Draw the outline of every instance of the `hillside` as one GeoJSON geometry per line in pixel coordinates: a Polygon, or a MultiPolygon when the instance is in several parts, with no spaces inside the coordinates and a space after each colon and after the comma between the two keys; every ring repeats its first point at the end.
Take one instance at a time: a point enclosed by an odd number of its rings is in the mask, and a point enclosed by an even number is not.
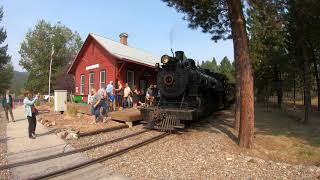
{"type": "Polygon", "coordinates": [[[14,71],[14,75],[11,84],[12,82],[11,87],[12,90],[14,92],[12,93],[19,94],[21,89],[24,87],[26,80],[27,82],[28,72],[24,72],[14,71]]]}

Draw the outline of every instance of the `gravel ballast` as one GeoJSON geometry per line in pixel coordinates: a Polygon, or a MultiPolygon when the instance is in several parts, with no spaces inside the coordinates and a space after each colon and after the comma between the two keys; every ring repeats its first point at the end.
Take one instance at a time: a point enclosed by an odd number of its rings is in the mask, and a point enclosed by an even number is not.
{"type": "MultiPolygon", "coordinates": [[[[230,179],[316,179],[320,178],[320,168],[315,166],[311,166],[293,165],[264,160],[259,158],[251,157],[240,151],[237,145],[226,131],[228,127],[220,124],[212,123],[207,123],[206,127],[202,128],[203,124],[199,124],[199,128],[195,126],[180,134],[172,134],[151,144],[142,147],[120,156],[104,162],[107,167],[119,173],[135,179],[230,179]]],[[[92,150],[87,151],[87,155],[92,158],[96,158],[106,154],[137,143],[160,134],[162,132],[150,131],[128,139],[92,150]]],[[[143,129],[142,124],[129,129],[118,130],[113,132],[103,133],[93,136],[67,141],[76,148],[82,147],[88,144],[93,144],[135,133],[143,129]]],[[[110,121],[110,127],[118,123],[110,121]]]]}

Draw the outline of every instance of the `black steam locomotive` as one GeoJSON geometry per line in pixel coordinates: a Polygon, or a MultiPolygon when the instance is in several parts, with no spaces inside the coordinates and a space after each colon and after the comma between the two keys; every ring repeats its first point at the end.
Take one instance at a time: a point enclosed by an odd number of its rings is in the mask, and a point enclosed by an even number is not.
{"type": "Polygon", "coordinates": [[[148,123],[148,127],[163,130],[172,130],[184,127],[184,125],[196,120],[222,108],[228,107],[234,100],[234,86],[227,82],[227,77],[221,74],[215,73],[203,68],[197,67],[194,60],[186,58],[183,51],[176,51],[174,58],[164,54],[161,59],[162,66],[160,68],[160,64],[156,64],[157,76],[157,86],[160,92],[160,97],[154,106],[142,107],[140,110],[144,121],[148,123]]]}

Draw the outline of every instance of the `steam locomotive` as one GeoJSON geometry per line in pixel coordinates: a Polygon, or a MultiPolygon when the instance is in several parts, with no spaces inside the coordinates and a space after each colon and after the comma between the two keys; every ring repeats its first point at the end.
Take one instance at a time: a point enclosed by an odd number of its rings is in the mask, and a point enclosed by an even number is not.
{"type": "Polygon", "coordinates": [[[183,51],[176,51],[174,56],[163,55],[161,58],[161,67],[158,63],[154,66],[158,72],[157,75],[157,86],[160,92],[160,97],[154,106],[142,107],[140,109],[143,120],[148,123],[147,127],[162,130],[174,130],[177,128],[182,128],[187,124],[210,114],[211,113],[220,109],[228,107],[235,99],[234,85],[228,83],[227,77],[221,74],[212,72],[207,69],[197,67],[194,60],[186,58],[183,51]]]}

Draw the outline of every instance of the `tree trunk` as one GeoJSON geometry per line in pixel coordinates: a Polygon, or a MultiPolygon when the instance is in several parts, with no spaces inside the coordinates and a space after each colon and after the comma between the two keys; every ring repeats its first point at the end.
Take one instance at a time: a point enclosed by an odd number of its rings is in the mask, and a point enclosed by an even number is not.
{"type": "Polygon", "coordinates": [[[310,118],[311,104],[311,75],[310,64],[308,60],[309,59],[305,59],[304,63],[305,81],[304,90],[305,88],[305,117],[303,123],[308,123],[310,118]]]}
{"type": "Polygon", "coordinates": [[[240,72],[239,65],[238,66],[237,61],[235,61],[236,69],[236,86],[235,88],[236,92],[236,96],[235,113],[235,119],[234,126],[235,130],[239,133],[240,123],[240,116],[241,108],[240,104],[241,100],[240,91],[240,83],[241,77],[240,79],[240,74],[239,70],[240,72]]]}
{"type": "Polygon", "coordinates": [[[295,112],[296,108],[296,75],[294,72],[294,79],[293,86],[294,90],[293,95],[293,99],[294,107],[293,107],[295,112]]]}
{"type": "MultiPolygon", "coordinates": [[[[305,123],[305,124],[309,122],[311,106],[311,73],[310,64],[308,58],[306,42],[305,35],[305,27],[304,16],[301,11],[300,13],[299,10],[297,16],[297,21],[299,25],[298,28],[298,44],[300,51],[300,56],[303,63],[304,69],[304,99],[305,113],[305,117],[303,123],[305,123]]],[[[296,1],[297,5],[297,7],[299,7],[299,3],[303,3],[302,0],[300,1],[296,1]]]]}
{"type": "Polygon", "coordinates": [[[317,65],[317,61],[314,50],[312,50],[312,59],[314,66],[314,74],[316,79],[317,89],[318,99],[318,103],[317,110],[320,111],[320,82],[319,71],[317,65]]]}
{"type": "Polygon", "coordinates": [[[282,103],[283,99],[282,81],[281,80],[281,73],[278,69],[277,65],[274,65],[274,78],[276,87],[277,95],[277,103],[279,108],[281,108],[282,103]]]}
{"type": "Polygon", "coordinates": [[[240,74],[240,78],[238,84],[238,86],[240,82],[240,94],[241,98],[240,104],[241,108],[240,116],[239,143],[240,147],[252,148],[253,144],[254,126],[254,104],[253,83],[252,70],[249,55],[248,39],[246,31],[246,25],[245,20],[243,15],[242,6],[240,0],[227,0],[228,6],[231,23],[232,33],[234,48],[234,52],[235,60],[239,69],[238,73],[240,74]]]}

